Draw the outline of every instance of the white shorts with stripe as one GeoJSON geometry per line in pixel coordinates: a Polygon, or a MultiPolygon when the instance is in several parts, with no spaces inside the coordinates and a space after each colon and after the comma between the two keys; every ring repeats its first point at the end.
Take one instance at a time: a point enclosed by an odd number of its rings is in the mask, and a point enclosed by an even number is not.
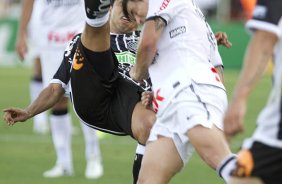
{"type": "Polygon", "coordinates": [[[208,128],[210,128],[214,125],[220,129],[224,128],[223,127],[223,118],[225,111],[227,107],[227,98],[225,90],[216,86],[204,84],[198,84],[191,80],[186,86],[180,85],[182,90],[177,90],[178,92],[173,94],[173,97],[167,98],[168,102],[164,102],[165,106],[160,109],[157,114],[157,118],[156,122],[153,127],[150,134],[149,141],[153,141],[157,140],[159,135],[172,138],[176,146],[180,156],[184,164],[188,162],[194,150],[193,145],[189,142],[189,138],[187,136],[187,131],[192,128],[198,125],[208,128]]]}

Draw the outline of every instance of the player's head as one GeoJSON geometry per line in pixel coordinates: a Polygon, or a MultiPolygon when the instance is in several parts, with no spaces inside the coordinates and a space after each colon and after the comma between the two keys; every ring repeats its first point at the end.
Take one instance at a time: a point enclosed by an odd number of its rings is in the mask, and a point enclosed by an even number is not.
{"type": "Polygon", "coordinates": [[[148,0],[121,0],[123,1],[122,4],[124,15],[127,17],[131,20],[135,20],[138,24],[143,24],[145,21],[148,10],[148,0]]]}
{"type": "Polygon", "coordinates": [[[111,32],[117,33],[121,34],[131,32],[137,29],[138,25],[137,25],[136,21],[128,19],[124,14],[123,12],[122,5],[122,0],[114,0],[113,2],[112,0],[111,13],[110,23],[111,27],[111,32]]]}

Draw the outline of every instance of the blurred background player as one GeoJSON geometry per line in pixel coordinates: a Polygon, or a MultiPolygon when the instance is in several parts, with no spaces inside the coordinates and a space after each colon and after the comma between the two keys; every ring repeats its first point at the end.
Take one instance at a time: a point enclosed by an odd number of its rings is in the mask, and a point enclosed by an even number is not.
{"type": "Polygon", "coordinates": [[[238,155],[236,166],[232,173],[231,184],[280,184],[282,180],[282,102],[282,24],[282,0],[258,0],[253,12],[253,17],[245,25],[253,34],[245,53],[244,64],[239,79],[237,83],[227,111],[225,116],[224,125],[224,129],[227,137],[230,138],[244,130],[244,119],[246,114],[248,97],[255,86],[263,74],[268,64],[269,59],[274,55],[273,74],[273,81],[271,90],[267,104],[257,118],[257,126],[251,138],[244,141],[242,148],[238,155]]]}
{"type": "MultiPolygon", "coordinates": [[[[40,30],[39,21],[40,23],[40,16],[41,8],[40,1],[36,0],[34,4],[34,9],[32,13],[31,18],[29,22],[27,32],[21,30],[21,24],[19,27],[17,44],[16,45],[16,50],[21,61],[30,60],[34,62],[33,69],[33,74],[32,78],[30,82],[30,92],[31,102],[35,99],[43,88],[41,68],[40,57],[40,39],[41,35],[39,34],[40,30]],[[23,33],[25,35],[19,35],[23,33]]],[[[47,112],[42,112],[33,118],[34,125],[33,126],[33,132],[40,134],[47,134],[49,131],[47,112]]],[[[23,19],[27,15],[22,14],[21,18],[23,19]]],[[[24,13],[24,11],[21,12],[24,13]]]]}
{"type": "MultiPolygon", "coordinates": [[[[77,33],[82,31],[84,24],[84,6],[83,1],[77,0],[66,0],[52,1],[46,0],[37,2],[34,7],[34,0],[24,0],[22,3],[22,14],[20,22],[18,42],[17,47],[20,57],[24,57],[27,50],[27,43],[26,45],[28,25],[30,18],[34,8],[39,8],[36,13],[39,18],[39,21],[37,26],[38,30],[32,30],[33,33],[39,35],[38,41],[39,42],[39,56],[41,61],[43,84],[46,87],[49,83],[60,64],[65,49],[68,43],[73,37],[77,33]]],[[[57,104],[53,106],[50,117],[51,131],[53,141],[57,157],[56,164],[53,168],[43,173],[43,177],[51,177],[70,176],[74,174],[71,146],[72,125],[70,116],[68,112],[68,99],[64,96],[57,104]]],[[[84,135],[86,146],[85,151],[87,164],[85,172],[85,176],[90,179],[98,178],[103,175],[103,169],[98,138],[97,139],[96,131],[88,127],[81,123],[82,130],[84,135]]]]}

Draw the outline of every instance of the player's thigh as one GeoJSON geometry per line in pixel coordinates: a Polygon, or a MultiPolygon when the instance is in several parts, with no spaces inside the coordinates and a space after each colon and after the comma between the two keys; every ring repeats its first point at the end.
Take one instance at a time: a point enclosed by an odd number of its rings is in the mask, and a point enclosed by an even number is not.
{"type": "Polygon", "coordinates": [[[152,183],[158,184],[159,183],[168,183],[171,177],[175,175],[176,173],[180,171],[183,166],[183,163],[179,155],[176,147],[175,146],[174,142],[171,138],[163,137],[159,137],[156,141],[150,142],[146,145],[146,148],[142,163],[142,166],[139,179],[140,179],[141,183],[149,180],[151,184],[152,183]]]}
{"type": "Polygon", "coordinates": [[[259,178],[255,177],[247,178],[231,177],[230,182],[230,184],[264,184],[259,178]]]}
{"type": "Polygon", "coordinates": [[[215,169],[225,157],[231,153],[227,143],[224,137],[223,132],[214,126],[210,128],[207,128],[200,125],[198,125],[188,131],[187,136],[188,136],[190,141],[195,148],[199,154],[204,160],[208,164],[213,168],[215,169]]]}
{"type": "Polygon", "coordinates": [[[156,117],[155,112],[154,112],[151,110],[142,105],[141,102],[138,102],[135,106],[135,107],[132,114],[132,123],[131,127],[134,137],[137,138],[140,143],[145,144],[147,140],[151,129],[155,121],[156,117]]]}

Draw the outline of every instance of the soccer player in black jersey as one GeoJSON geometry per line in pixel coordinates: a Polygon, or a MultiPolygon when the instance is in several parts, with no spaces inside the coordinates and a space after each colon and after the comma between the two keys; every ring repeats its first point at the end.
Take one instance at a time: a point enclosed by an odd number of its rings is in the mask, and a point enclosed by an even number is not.
{"type": "MultiPolygon", "coordinates": [[[[37,99],[25,109],[11,108],[5,110],[4,119],[10,124],[24,121],[41,112],[45,111],[50,108],[65,94],[69,95],[73,104],[73,107],[79,119],[87,125],[98,130],[117,135],[129,135],[135,139],[141,144],[145,144],[151,127],[155,119],[155,113],[148,109],[141,104],[140,99],[141,93],[145,90],[150,89],[149,81],[145,81],[141,84],[137,83],[130,78],[128,72],[135,61],[136,47],[140,32],[134,31],[137,27],[136,22],[129,21],[122,15],[121,0],[115,2],[117,8],[112,8],[112,15],[109,22],[109,14],[110,0],[106,1],[101,1],[85,0],[85,5],[87,17],[85,28],[82,34],[75,36],[65,51],[63,60],[61,65],[51,81],[49,86],[43,90],[37,99]],[[110,23],[112,33],[110,35],[110,23]]],[[[137,168],[134,173],[137,174],[139,169],[137,168]]],[[[138,164],[142,163],[139,159],[138,164]]]]}
{"type": "Polygon", "coordinates": [[[272,85],[269,97],[267,103],[257,118],[257,125],[252,136],[244,141],[236,162],[236,166],[232,171],[230,184],[282,184],[282,92],[282,0],[258,0],[254,8],[252,18],[247,21],[246,28],[253,33],[245,53],[244,64],[228,108],[225,115],[224,124],[224,128],[226,136],[231,138],[244,130],[244,120],[247,110],[248,99],[252,91],[264,73],[268,65],[270,59],[274,54],[273,61],[272,85]]]}

